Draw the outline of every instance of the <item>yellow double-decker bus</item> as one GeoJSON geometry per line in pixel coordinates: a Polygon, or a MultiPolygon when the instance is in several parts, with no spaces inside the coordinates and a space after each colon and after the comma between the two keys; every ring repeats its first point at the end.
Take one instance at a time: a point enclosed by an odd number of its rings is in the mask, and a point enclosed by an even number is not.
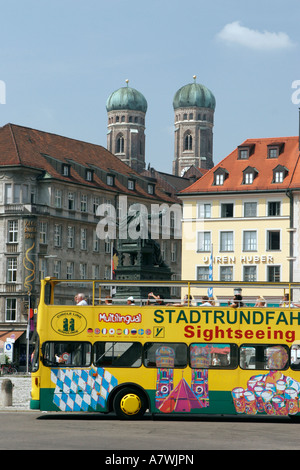
{"type": "MultiPolygon", "coordinates": [[[[133,419],[140,418],[147,411],[151,413],[237,414],[300,415],[300,308],[291,303],[281,306],[275,303],[256,307],[253,296],[238,306],[230,306],[227,297],[203,301],[197,293],[205,294],[207,287],[232,291],[237,284],[212,282],[181,281],[176,284],[186,296],[187,300],[179,301],[158,299],[155,295],[126,305],[117,297],[111,302],[101,298],[103,290],[110,281],[90,281],[89,305],[74,305],[73,293],[83,289],[80,281],[61,280],[47,278],[42,281],[37,318],[37,340],[32,368],[31,409],[70,412],[114,412],[121,418],[133,419]]],[[[259,287],[290,293],[295,286],[291,284],[277,283],[265,285],[250,283],[257,296],[259,287]]],[[[149,283],[149,291],[159,287],[159,283],[149,283]]]]}

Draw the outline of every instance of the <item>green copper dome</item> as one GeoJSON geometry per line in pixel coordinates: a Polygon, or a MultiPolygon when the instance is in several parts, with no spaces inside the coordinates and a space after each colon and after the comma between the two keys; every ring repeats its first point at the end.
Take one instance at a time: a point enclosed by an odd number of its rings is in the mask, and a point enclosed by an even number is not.
{"type": "Polygon", "coordinates": [[[176,93],[173,100],[173,106],[174,110],[178,108],[185,107],[194,107],[192,106],[215,109],[216,103],[215,97],[211,91],[203,85],[195,82],[184,86],[179,89],[176,93]]]}
{"type": "Polygon", "coordinates": [[[118,110],[126,110],[141,111],[146,113],[147,109],[147,102],[144,96],[140,92],[133,88],[127,86],[119,89],[115,91],[111,94],[107,100],[106,107],[107,111],[118,110]]]}

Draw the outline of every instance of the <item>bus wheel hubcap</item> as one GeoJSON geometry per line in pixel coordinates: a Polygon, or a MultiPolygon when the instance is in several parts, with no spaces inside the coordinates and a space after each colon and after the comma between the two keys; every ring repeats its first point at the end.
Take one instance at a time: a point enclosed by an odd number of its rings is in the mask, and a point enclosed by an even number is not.
{"type": "Polygon", "coordinates": [[[138,395],[131,393],[132,394],[127,394],[122,398],[120,406],[122,411],[126,414],[129,415],[134,415],[138,413],[141,408],[141,401],[138,395]]]}

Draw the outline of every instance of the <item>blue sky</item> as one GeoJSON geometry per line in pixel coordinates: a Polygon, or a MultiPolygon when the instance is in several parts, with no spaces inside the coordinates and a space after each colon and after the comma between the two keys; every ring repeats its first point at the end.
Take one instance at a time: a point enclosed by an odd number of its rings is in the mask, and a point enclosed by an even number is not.
{"type": "Polygon", "coordinates": [[[300,35],[299,28],[300,0],[209,0],[190,0],[186,2],[175,0],[0,0],[1,12],[0,45],[0,81],[6,85],[4,104],[0,97],[0,126],[10,122],[106,146],[107,119],[106,100],[113,91],[125,85],[125,80],[129,78],[129,85],[143,93],[148,103],[146,118],[146,161],[159,170],[171,173],[174,150],[174,113],[172,104],[175,93],[182,86],[193,81],[193,75],[214,93],[216,100],[214,135],[214,164],[218,162],[247,138],[272,137],[297,135],[299,126],[298,113],[300,93],[300,35]]]}

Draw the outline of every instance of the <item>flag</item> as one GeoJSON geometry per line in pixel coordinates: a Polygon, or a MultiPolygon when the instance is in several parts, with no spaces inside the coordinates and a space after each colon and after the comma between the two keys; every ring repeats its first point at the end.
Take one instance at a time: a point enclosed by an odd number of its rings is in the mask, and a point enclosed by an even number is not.
{"type": "MultiPolygon", "coordinates": [[[[213,248],[211,245],[211,250],[209,264],[209,281],[213,281],[213,248]]],[[[208,297],[213,297],[213,288],[211,287],[209,287],[207,293],[208,297]]]]}
{"type": "Polygon", "coordinates": [[[112,280],[116,279],[116,270],[118,263],[118,254],[117,250],[116,250],[113,245],[112,250],[111,263],[111,267],[112,277],[111,275],[112,280]]]}

